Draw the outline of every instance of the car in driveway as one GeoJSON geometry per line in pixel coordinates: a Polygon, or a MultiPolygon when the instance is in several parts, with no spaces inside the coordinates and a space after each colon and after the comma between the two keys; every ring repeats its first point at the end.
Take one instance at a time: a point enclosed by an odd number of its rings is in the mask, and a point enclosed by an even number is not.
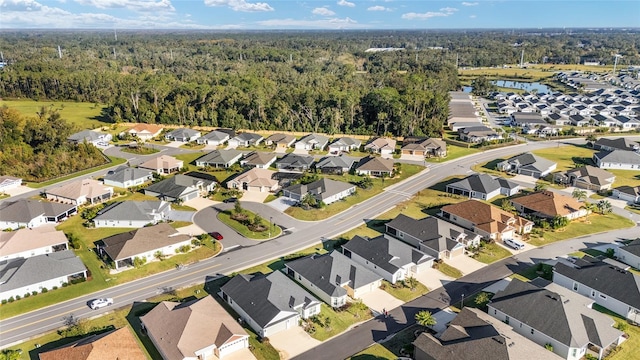
{"type": "Polygon", "coordinates": [[[92,300],[89,304],[89,306],[92,310],[96,310],[104,307],[113,305],[113,303],[114,303],[112,298],[100,298],[92,300]]]}
{"type": "Polygon", "coordinates": [[[227,198],[222,201],[225,203],[234,203],[238,200],[237,199],[236,197],[229,197],[231,198],[227,198]]]}
{"type": "Polygon", "coordinates": [[[218,232],[212,232],[208,234],[214,238],[214,239],[218,240],[222,240],[223,238],[223,236],[218,232]]]}
{"type": "Polygon", "coordinates": [[[521,250],[525,248],[525,245],[522,243],[516,240],[512,239],[504,239],[503,241],[505,245],[506,245],[516,250],[521,250]]]}

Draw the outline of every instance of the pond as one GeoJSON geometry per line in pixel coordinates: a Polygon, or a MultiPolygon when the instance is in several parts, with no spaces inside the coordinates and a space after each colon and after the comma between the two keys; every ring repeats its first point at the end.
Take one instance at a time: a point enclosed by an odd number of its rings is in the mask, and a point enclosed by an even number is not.
{"type": "Polygon", "coordinates": [[[553,91],[549,87],[543,84],[536,82],[531,83],[529,82],[524,82],[505,80],[500,80],[496,81],[492,81],[492,83],[499,87],[504,88],[511,88],[524,90],[530,93],[533,89],[539,93],[550,93],[553,91]]]}

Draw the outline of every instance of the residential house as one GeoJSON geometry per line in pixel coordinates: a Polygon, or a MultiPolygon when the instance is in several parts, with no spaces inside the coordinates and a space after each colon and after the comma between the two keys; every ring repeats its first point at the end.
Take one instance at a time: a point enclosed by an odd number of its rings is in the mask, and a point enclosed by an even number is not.
{"type": "Polygon", "coordinates": [[[542,178],[549,174],[556,169],[557,164],[553,162],[530,153],[522,153],[524,154],[517,155],[497,164],[497,168],[502,171],[505,171],[509,173],[515,173],[534,177],[535,178],[542,178]]]}
{"type": "Polygon", "coordinates": [[[69,250],[65,250],[24,258],[15,258],[0,262],[0,300],[5,300],[19,296],[23,296],[28,293],[30,294],[35,291],[39,293],[44,289],[51,290],[55,287],[61,287],[66,283],[79,279],[86,278],[87,271],[80,258],[76,257],[73,251],[69,250]]]}
{"type": "Polygon", "coordinates": [[[160,126],[152,124],[139,123],[134,126],[125,132],[127,134],[142,141],[147,141],[154,138],[158,136],[162,133],[163,128],[160,126]]]}
{"type": "Polygon", "coordinates": [[[640,186],[634,186],[636,187],[628,186],[621,186],[613,189],[613,196],[631,203],[640,203],[640,186]]]}
{"type": "Polygon", "coordinates": [[[182,303],[169,301],[162,301],[140,319],[141,324],[146,333],[164,360],[217,359],[222,359],[236,351],[248,348],[249,344],[249,336],[243,327],[210,295],[205,297],[182,303]]]}
{"type": "Polygon", "coordinates": [[[570,123],[568,116],[567,116],[555,113],[552,113],[547,116],[547,118],[551,124],[554,124],[558,126],[564,126],[570,123]]]}
{"type": "Polygon", "coordinates": [[[184,167],[184,162],[175,158],[171,156],[165,155],[161,155],[161,156],[151,159],[137,166],[142,169],[147,169],[161,175],[177,172],[184,167]]]}
{"type": "Polygon", "coordinates": [[[155,224],[166,219],[167,214],[171,211],[171,204],[163,201],[120,201],[109,205],[103,209],[99,210],[93,220],[95,228],[106,227],[129,227],[140,228],[151,224],[155,224]]]}
{"type": "Polygon", "coordinates": [[[521,128],[526,126],[537,125],[547,125],[547,121],[543,120],[542,114],[535,112],[516,112],[511,114],[511,124],[521,128]]]}
{"type": "Polygon", "coordinates": [[[64,232],[55,230],[55,225],[51,224],[31,229],[21,229],[14,231],[6,231],[0,232],[0,261],[18,258],[26,258],[65,250],[69,249],[67,245],[68,241],[64,232]]]}
{"type": "Polygon", "coordinates": [[[401,151],[401,155],[408,155],[426,157],[446,157],[447,153],[447,145],[442,139],[434,138],[405,137],[401,151]]]}
{"type": "Polygon", "coordinates": [[[358,163],[359,159],[348,156],[344,154],[337,156],[328,156],[321,159],[314,165],[314,168],[325,174],[340,174],[349,173],[352,168],[353,168],[354,164],[358,163]]]}
{"type": "Polygon", "coordinates": [[[513,239],[517,233],[524,234],[531,232],[533,226],[533,222],[503,210],[497,207],[475,200],[468,200],[460,203],[447,205],[441,208],[440,216],[449,221],[471,230],[485,238],[500,241],[504,239],[513,239]]]}
{"type": "Polygon", "coordinates": [[[114,264],[116,270],[133,266],[136,258],[146,261],[152,261],[160,255],[165,257],[175,255],[177,250],[185,247],[191,250],[191,236],[185,234],[181,234],[167,223],[161,223],[156,225],[141,228],[107,237],[96,242],[96,250],[100,256],[106,255],[114,264]]]}
{"type": "Polygon", "coordinates": [[[242,158],[243,154],[242,152],[234,149],[222,149],[218,150],[214,150],[202,156],[195,160],[196,166],[203,167],[227,168],[238,162],[242,158]]]}
{"type": "Polygon", "coordinates": [[[380,157],[368,156],[359,160],[355,167],[355,170],[358,175],[363,175],[381,177],[393,177],[394,171],[394,160],[380,157]]]}
{"type": "Polygon", "coordinates": [[[355,299],[380,287],[382,281],[382,277],[350,259],[338,251],[334,251],[324,255],[315,254],[285,263],[285,269],[286,273],[320,299],[332,307],[337,308],[346,304],[348,296],[355,299]]]}
{"type": "Polygon", "coordinates": [[[573,186],[578,188],[596,191],[610,190],[615,179],[615,175],[609,172],[590,165],[586,165],[572,169],[567,171],[554,174],[554,182],[573,186]]]}
{"type": "Polygon", "coordinates": [[[265,139],[265,144],[268,146],[273,146],[277,150],[285,150],[291,147],[296,141],[296,137],[292,135],[279,133],[276,133],[271,135],[265,139]]]}
{"type": "Polygon", "coordinates": [[[597,139],[593,144],[594,149],[598,150],[609,151],[619,150],[632,151],[636,151],[640,150],[640,144],[636,141],[624,137],[612,139],[610,138],[603,137],[597,139]]]}
{"type": "Polygon", "coordinates": [[[328,137],[317,134],[310,134],[303,137],[295,143],[295,148],[303,150],[324,150],[328,143],[329,139],[328,137]]]}
{"type": "Polygon", "coordinates": [[[396,142],[394,139],[378,137],[373,139],[364,146],[364,150],[367,151],[383,155],[391,155],[395,152],[396,142]]]}
{"type": "Polygon", "coordinates": [[[453,131],[459,132],[461,130],[465,128],[472,127],[484,126],[482,122],[478,121],[469,122],[463,121],[455,121],[453,122],[449,122],[448,127],[453,131]]]}
{"type": "Polygon", "coordinates": [[[349,137],[341,137],[329,145],[329,154],[339,154],[345,152],[358,151],[360,148],[362,143],[361,140],[349,137]]]}
{"type": "Polygon", "coordinates": [[[624,246],[615,247],[615,254],[618,260],[636,269],[640,269],[640,239],[635,239],[624,244],[624,246]]]}
{"type": "Polygon", "coordinates": [[[232,138],[228,140],[228,144],[230,148],[243,147],[258,146],[264,139],[264,137],[255,133],[251,133],[245,132],[239,134],[232,138]]]}
{"type": "Polygon", "coordinates": [[[219,294],[260,337],[264,338],[286,330],[295,328],[299,323],[301,319],[307,319],[319,314],[321,310],[321,303],[308,292],[299,286],[280,271],[275,271],[268,275],[264,275],[260,273],[252,275],[239,274],[231,278],[226,284],[222,286],[219,294]]]}
{"type": "Polygon", "coordinates": [[[196,139],[196,142],[199,144],[218,146],[222,145],[227,142],[230,138],[229,133],[217,130],[214,130],[196,139]]]}
{"type": "Polygon", "coordinates": [[[399,239],[415,247],[438,260],[443,259],[450,259],[463,254],[465,247],[471,247],[480,245],[481,236],[461,227],[435,217],[427,217],[420,219],[415,219],[400,213],[397,217],[385,224],[385,237],[399,239]]]}
{"type": "Polygon", "coordinates": [[[490,200],[498,195],[511,196],[517,194],[520,190],[519,184],[500,177],[495,178],[487,174],[482,173],[471,175],[461,180],[446,185],[446,192],[452,194],[465,196],[469,198],[475,198],[485,200],[490,200]]]}
{"type": "Polygon", "coordinates": [[[575,126],[581,127],[585,127],[589,125],[590,123],[590,119],[584,116],[579,114],[574,114],[576,115],[570,115],[569,118],[570,123],[575,126]]]}
{"type": "MultiPolygon", "coordinates": [[[[613,117],[617,120],[622,124],[621,127],[624,130],[631,130],[640,127],[640,120],[636,118],[620,115],[613,117]]],[[[632,110],[628,110],[629,114],[632,110]]]]}
{"type": "Polygon", "coordinates": [[[150,170],[138,168],[133,168],[126,166],[121,166],[113,170],[108,171],[103,180],[104,185],[122,188],[128,188],[143,185],[145,182],[153,180],[153,176],[150,170]]]}
{"type": "Polygon", "coordinates": [[[290,153],[285,155],[281,158],[276,161],[276,168],[279,170],[293,171],[302,172],[306,171],[310,169],[315,160],[313,156],[296,154],[294,153],[290,153]]]}
{"type": "Polygon", "coordinates": [[[558,360],[562,358],[540,346],[516,332],[508,325],[493,318],[484,312],[476,308],[464,307],[440,334],[433,335],[428,332],[421,332],[413,343],[415,360],[475,360],[489,358],[493,360],[518,360],[525,359],[548,360],[558,360]]]}
{"type": "Polygon", "coordinates": [[[483,125],[478,126],[472,126],[463,128],[458,130],[458,134],[461,140],[464,141],[474,143],[480,143],[486,141],[493,141],[502,139],[502,136],[492,129],[483,125]]]}
{"type": "Polygon", "coordinates": [[[593,160],[600,169],[611,169],[634,170],[640,170],[640,153],[632,151],[618,150],[612,151],[602,151],[598,152],[593,155],[593,160]]]}
{"type": "Polygon", "coordinates": [[[39,353],[38,356],[39,360],[58,360],[62,359],[73,360],[113,359],[144,360],[148,358],[140,347],[137,338],[127,325],[118,329],[105,332],[98,334],[89,335],[57,348],[39,353]]]}
{"type": "Polygon", "coordinates": [[[248,154],[244,159],[240,160],[240,164],[245,167],[253,167],[263,169],[268,169],[277,159],[276,153],[259,152],[255,151],[248,154]]]}
{"type": "Polygon", "coordinates": [[[295,184],[283,189],[283,196],[299,202],[303,200],[308,194],[313,197],[316,201],[321,202],[327,205],[352,195],[356,192],[356,186],[352,184],[340,181],[333,180],[325,178],[322,178],[308,184],[295,184]]]}
{"type": "Polygon", "coordinates": [[[172,177],[162,180],[147,187],[144,190],[145,195],[158,197],[160,200],[172,202],[175,201],[181,201],[185,202],[196,198],[200,195],[205,195],[212,191],[216,185],[215,178],[209,176],[209,179],[192,175],[196,173],[191,174],[178,174],[172,177]]]}
{"type": "Polygon", "coordinates": [[[568,360],[578,360],[582,358],[593,349],[597,359],[602,359],[606,350],[615,347],[624,341],[624,333],[614,328],[615,321],[610,317],[591,308],[592,300],[578,294],[573,293],[558,285],[544,281],[524,282],[518,279],[513,279],[506,288],[495,294],[488,306],[488,314],[501,321],[511,326],[513,330],[538,344],[542,346],[548,345],[553,352],[568,360]]]}
{"type": "Polygon", "coordinates": [[[1,176],[0,177],[0,193],[4,193],[8,190],[14,189],[20,187],[22,183],[22,179],[16,177],[5,175],[1,176]]]}
{"type": "Polygon", "coordinates": [[[552,219],[557,216],[563,217],[569,220],[573,220],[588,215],[588,210],[584,208],[583,204],[572,197],[549,191],[541,191],[519,197],[510,200],[511,203],[521,215],[530,215],[541,218],[552,219]]]}
{"type": "Polygon", "coordinates": [[[22,227],[33,228],[47,224],[55,224],[63,221],[70,216],[77,213],[77,206],[72,204],[67,204],[29,199],[22,199],[18,200],[0,202],[0,229],[4,229],[14,230],[22,227]]]}
{"type": "Polygon", "coordinates": [[[342,252],[347,257],[377,274],[387,281],[393,284],[411,277],[432,267],[434,258],[420,250],[409,245],[397,239],[380,236],[373,238],[364,238],[359,236],[355,236],[342,246],[342,252]]]}
{"type": "MultiPolygon", "coordinates": [[[[574,264],[566,264],[560,261],[553,267],[553,282],[559,285],[582,295],[599,305],[620,315],[636,324],[640,321],[640,276],[604,261],[598,260],[589,256],[580,259],[576,259],[574,264]]],[[[635,262],[635,265],[639,265],[638,256],[632,254],[637,249],[639,241],[635,239],[635,244],[630,245],[631,254],[626,247],[620,247],[617,252],[621,261],[635,262]],[[626,255],[632,255],[629,259],[626,255]]]]}
{"type": "Polygon", "coordinates": [[[273,192],[277,190],[279,186],[278,181],[274,179],[274,174],[277,172],[266,169],[256,168],[252,168],[227,181],[227,188],[237,189],[245,191],[258,192],[273,192]]]}
{"type": "Polygon", "coordinates": [[[71,204],[78,206],[86,203],[91,204],[97,204],[109,200],[113,195],[113,187],[104,185],[102,182],[91,179],[81,179],[61,186],[50,189],[44,190],[47,200],[71,204]]]}
{"type": "Polygon", "coordinates": [[[179,128],[169,132],[165,134],[165,139],[169,141],[189,142],[197,140],[202,135],[200,131],[188,128],[179,128]]]}
{"type": "Polygon", "coordinates": [[[108,133],[103,133],[91,130],[84,130],[77,133],[70,135],[67,139],[70,143],[77,144],[87,143],[96,146],[108,146],[108,142],[112,140],[112,135],[108,133]]]}

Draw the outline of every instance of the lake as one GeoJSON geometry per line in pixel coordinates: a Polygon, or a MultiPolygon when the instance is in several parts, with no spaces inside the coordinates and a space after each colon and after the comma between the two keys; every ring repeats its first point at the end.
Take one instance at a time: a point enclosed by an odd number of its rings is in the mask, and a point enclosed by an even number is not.
{"type": "Polygon", "coordinates": [[[499,87],[504,88],[511,88],[524,90],[530,93],[533,89],[539,93],[550,93],[553,91],[549,87],[543,84],[536,82],[531,83],[529,82],[510,81],[504,80],[500,80],[496,81],[492,81],[492,83],[499,87]]]}

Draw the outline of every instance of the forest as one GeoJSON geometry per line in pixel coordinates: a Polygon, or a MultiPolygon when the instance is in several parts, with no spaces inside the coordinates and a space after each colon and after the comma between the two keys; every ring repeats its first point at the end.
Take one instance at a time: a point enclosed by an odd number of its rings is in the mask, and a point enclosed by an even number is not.
{"type": "Polygon", "coordinates": [[[0,96],[4,98],[20,98],[95,102],[108,105],[103,117],[110,122],[133,122],[230,127],[235,129],[313,131],[326,133],[412,135],[438,135],[448,114],[448,91],[460,88],[456,66],[496,66],[518,63],[524,47],[526,62],[578,63],[585,58],[610,63],[617,52],[622,55],[619,65],[639,63],[640,33],[619,31],[520,31],[349,31],[303,32],[183,32],[107,31],[56,31],[47,33],[35,31],[2,31],[0,46],[7,65],[0,72],[0,96]],[[367,52],[367,48],[403,48],[399,51],[367,52]]]}
{"type": "Polygon", "coordinates": [[[108,161],[98,148],[88,144],[72,144],[67,141],[67,137],[76,131],[73,126],[62,120],[57,112],[44,108],[35,116],[31,117],[22,116],[18,111],[4,107],[0,107],[0,174],[4,174],[19,177],[26,181],[42,181],[69,174],[74,172],[103,164],[108,161]]]}

